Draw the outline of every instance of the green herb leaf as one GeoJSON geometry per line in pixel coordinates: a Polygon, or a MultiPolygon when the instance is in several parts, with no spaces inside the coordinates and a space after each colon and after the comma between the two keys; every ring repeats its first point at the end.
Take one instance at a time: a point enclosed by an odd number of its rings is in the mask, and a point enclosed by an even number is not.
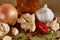
{"type": "Polygon", "coordinates": [[[15,38],[15,40],[25,40],[25,34],[23,33],[18,34],[15,38]]]}
{"type": "Polygon", "coordinates": [[[43,38],[32,37],[28,39],[32,40],[45,40],[47,39],[43,38]]]}
{"type": "Polygon", "coordinates": [[[51,32],[49,28],[46,32],[46,34],[50,34],[51,32]]]}

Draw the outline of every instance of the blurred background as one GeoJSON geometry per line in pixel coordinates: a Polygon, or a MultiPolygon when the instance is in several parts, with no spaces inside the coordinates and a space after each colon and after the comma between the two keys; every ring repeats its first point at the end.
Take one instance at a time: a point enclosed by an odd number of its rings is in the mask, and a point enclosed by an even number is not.
{"type": "MultiPolygon", "coordinates": [[[[47,4],[50,9],[52,9],[53,13],[54,11],[55,17],[56,15],[59,19],[59,23],[60,21],[60,0],[40,0],[40,8],[45,4],[47,4]]],[[[0,0],[0,4],[10,3],[11,4],[15,6],[18,6],[16,4],[16,0],[0,0]]]]}

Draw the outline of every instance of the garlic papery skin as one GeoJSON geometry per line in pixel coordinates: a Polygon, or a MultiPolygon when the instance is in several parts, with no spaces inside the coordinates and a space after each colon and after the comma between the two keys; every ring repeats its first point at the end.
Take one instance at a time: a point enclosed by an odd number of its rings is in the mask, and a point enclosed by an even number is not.
{"type": "Polygon", "coordinates": [[[47,22],[47,26],[51,27],[49,28],[51,29],[56,32],[56,31],[60,29],[60,26],[58,22],[57,21],[57,17],[55,17],[55,19],[53,21],[47,22]]]}
{"type": "Polygon", "coordinates": [[[12,37],[11,37],[7,35],[5,36],[4,36],[2,40],[12,40],[12,37]]]}
{"type": "Polygon", "coordinates": [[[12,28],[12,33],[15,37],[19,32],[17,28],[12,28]]]}
{"type": "Polygon", "coordinates": [[[39,9],[35,12],[36,14],[37,19],[40,21],[46,23],[44,22],[52,21],[54,17],[54,12],[53,14],[52,10],[47,7],[47,4],[45,4],[43,8],[39,9]]]}
{"type": "Polygon", "coordinates": [[[4,36],[4,35],[8,34],[8,33],[10,30],[10,28],[8,24],[4,23],[0,23],[0,37],[4,36]]]}
{"type": "Polygon", "coordinates": [[[35,19],[35,14],[31,14],[31,15],[28,13],[24,14],[16,21],[21,24],[21,29],[24,29],[25,32],[29,30],[30,32],[34,32],[36,30],[35,19]]]}

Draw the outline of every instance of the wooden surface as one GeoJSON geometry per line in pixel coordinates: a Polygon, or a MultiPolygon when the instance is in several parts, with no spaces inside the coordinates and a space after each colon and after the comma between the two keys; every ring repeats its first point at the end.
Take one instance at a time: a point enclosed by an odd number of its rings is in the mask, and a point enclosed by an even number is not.
{"type": "MultiPolygon", "coordinates": [[[[55,17],[56,15],[59,19],[59,23],[60,21],[60,0],[40,0],[40,8],[45,4],[47,4],[50,9],[52,9],[53,13],[54,11],[55,17]]],[[[15,6],[16,6],[16,0],[0,0],[0,4],[10,3],[11,4],[15,6]]]]}
{"type": "Polygon", "coordinates": [[[8,3],[13,5],[16,6],[16,0],[0,0],[0,4],[3,4],[8,3]]]}

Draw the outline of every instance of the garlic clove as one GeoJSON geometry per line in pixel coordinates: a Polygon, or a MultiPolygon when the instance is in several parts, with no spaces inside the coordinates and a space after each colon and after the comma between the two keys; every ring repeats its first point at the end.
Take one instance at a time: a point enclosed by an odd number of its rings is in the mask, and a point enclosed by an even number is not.
{"type": "Polygon", "coordinates": [[[2,40],[12,40],[12,37],[8,36],[4,36],[2,40]]]}
{"type": "Polygon", "coordinates": [[[60,29],[59,24],[60,23],[57,23],[53,25],[50,27],[54,30],[53,31],[57,32],[56,31],[60,29]]]}
{"type": "Polygon", "coordinates": [[[17,35],[19,32],[17,28],[12,28],[12,33],[13,35],[17,35]]]}
{"type": "Polygon", "coordinates": [[[48,22],[47,25],[48,26],[54,31],[56,32],[56,31],[60,29],[59,24],[58,22],[57,24],[57,17],[55,17],[53,21],[48,22]]]}
{"type": "Polygon", "coordinates": [[[33,14],[31,15],[32,21],[32,28],[30,29],[33,33],[34,32],[36,28],[35,21],[35,14],[33,14]]]}

